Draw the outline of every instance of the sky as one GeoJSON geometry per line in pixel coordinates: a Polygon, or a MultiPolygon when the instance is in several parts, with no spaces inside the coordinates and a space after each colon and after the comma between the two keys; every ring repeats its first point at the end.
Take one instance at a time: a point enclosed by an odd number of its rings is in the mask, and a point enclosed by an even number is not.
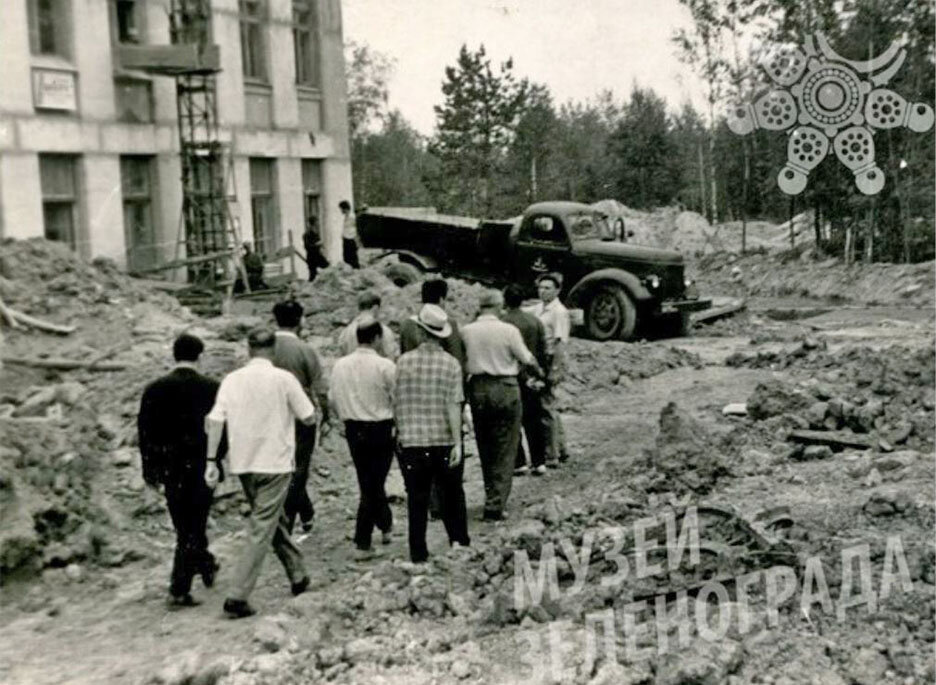
{"type": "Polygon", "coordinates": [[[474,51],[482,42],[494,65],[513,56],[515,74],[549,86],[556,104],[591,99],[602,90],[610,88],[618,99],[625,99],[634,84],[652,87],[675,110],[688,100],[699,106],[703,103],[699,79],[677,59],[671,37],[678,26],[689,27],[688,11],[672,0],[343,0],[344,39],[366,44],[396,61],[390,88],[390,109],[399,109],[416,130],[431,135],[436,121],[432,105],[441,104],[444,67],[454,64],[462,43],[474,51]]]}

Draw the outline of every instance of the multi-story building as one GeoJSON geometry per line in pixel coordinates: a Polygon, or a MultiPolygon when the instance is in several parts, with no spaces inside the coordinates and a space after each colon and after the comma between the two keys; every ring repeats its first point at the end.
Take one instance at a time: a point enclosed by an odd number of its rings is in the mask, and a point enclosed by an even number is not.
{"type": "MultiPolygon", "coordinates": [[[[124,46],[170,44],[169,0],[1,0],[0,5],[0,237],[27,238],[37,236],[68,242],[83,256],[107,256],[134,272],[178,258],[182,197],[175,79],[126,68],[120,61],[124,46]]],[[[220,71],[217,76],[217,111],[221,137],[230,147],[237,202],[232,206],[242,238],[253,241],[259,251],[269,256],[288,242],[290,233],[301,248],[301,235],[308,215],[317,215],[329,258],[339,259],[342,216],[337,203],[352,196],[340,0],[210,0],[212,42],[220,48],[220,71]]]]}

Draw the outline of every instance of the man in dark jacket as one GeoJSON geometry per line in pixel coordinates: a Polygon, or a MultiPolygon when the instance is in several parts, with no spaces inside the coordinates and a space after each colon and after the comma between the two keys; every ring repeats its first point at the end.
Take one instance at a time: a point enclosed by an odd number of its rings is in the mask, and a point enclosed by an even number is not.
{"type": "MultiPolygon", "coordinates": [[[[328,419],[328,388],[321,361],[313,347],[298,337],[304,311],[302,305],[295,301],[288,300],[274,304],[273,313],[278,327],[272,361],[276,367],[289,371],[295,376],[322,419],[323,425],[328,419]]],[[[310,426],[296,420],[295,427],[295,469],[284,509],[291,533],[298,514],[304,531],[309,532],[313,526],[314,507],[307,490],[312,455],[315,446],[317,429],[314,424],[310,426]]]]}
{"type": "Polygon", "coordinates": [[[323,246],[318,226],[317,217],[311,216],[307,220],[306,229],[302,236],[310,282],[315,280],[319,268],[326,268],[329,264],[322,252],[323,246]]]}
{"type": "Polygon", "coordinates": [[[199,604],[190,594],[193,577],[199,573],[206,587],[212,587],[218,565],[208,548],[206,526],[213,494],[204,481],[206,450],[205,418],[213,406],[219,385],[216,381],[201,375],[196,368],[197,361],[204,348],[202,341],[194,335],[182,334],[174,341],[173,349],[176,369],[148,385],[143,393],[138,419],[139,445],[145,482],[155,488],[164,486],[166,500],[177,538],[170,588],[169,604],[174,607],[193,606],[199,604]]]}
{"type": "MultiPolygon", "coordinates": [[[[515,475],[523,475],[531,467],[534,475],[544,475],[546,471],[546,448],[551,432],[551,415],[543,401],[544,384],[522,369],[518,378],[522,405],[522,424],[529,448],[531,465],[527,467],[522,442],[519,447],[515,467],[515,475]]],[[[546,337],[544,325],[537,317],[522,310],[523,290],[519,285],[511,285],[504,290],[505,311],[500,318],[518,328],[527,347],[533,354],[541,368],[548,368],[549,361],[546,350],[546,337]]]]}

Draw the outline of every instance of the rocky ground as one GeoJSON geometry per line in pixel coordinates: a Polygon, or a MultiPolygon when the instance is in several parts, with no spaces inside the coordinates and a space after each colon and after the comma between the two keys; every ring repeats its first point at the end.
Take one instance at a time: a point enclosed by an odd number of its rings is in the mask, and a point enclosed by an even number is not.
{"type": "MultiPolygon", "coordinates": [[[[388,483],[398,533],[377,560],[354,561],[351,542],[357,488],[344,441],[335,431],[323,438],[309,486],[317,505],[316,529],[300,540],[313,582],[309,592],[293,599],[276,560],[267,563],[254,599],[259,617],[229,622],[220,614],[226,580],[240,543],[245,503],[235,487],[221,489],[208,534],[223,566],[215,589],[196,588],[202,607],[168,612],[164,602],[173,539],[164,503],[141,483],[133,423],[142,386],[168,367],[169,343],[176,332],[192,329],[208,341],[206,371],[218,377],[244,360],[243,331],[269,317],[269,303],[243,300],[230,316],[198,320],[168,297],[118,274],[107,264],[85,265],[55,245],[33,240],[0,247],[0,295],[10,306],[79,329],[71,336],[7,330],[4,356],[108,360],[124,369],[57,371],[7,364],[0,373],[0,637],[0,683],[361,683],[538,682],[691,684],[704,683],[928,683],[934,680],[934,368],[933,312],[897,296],[884,307],[861,307],[860,297],[845,305],[798,292],[754,292],[745,315],[698,330],[688,338],[626,344],[573,340],[569,379],[560,397],[574,460],[543,478],[516,478],[507,522],[481,523],[482,484],[476,455],[465,462],[472,549],[449,553],[440,523],[430,525],[431,563],[417,567],[406,562],[404,490],[396,466],[388,483]],[[618,622],[626,605],[645,597],[671,611],[676,591],[694,593],[705,580],[730,578],[780,564],[795,568],[801,582],[808,558],[820,559],[830,597],[838,601],[850,572],[841,564],[841,551],[867,545],[876,602],[837,615],[835,607],[801,603],[800,592],[781,607],[776,623],[763,619],[764,591],[753,591],[754,620],[747,631],[735,620],[714,640],[693,628],[682,642],[617,623],[614,658],[605,646],[589,650],[588,616],[609,609],[618,622]],[[607,586],[617,530],[625,553],[633,546],[634,522],[684,512],[686,505],[699,505],[703,560],[607,586]],[[560,594],[530,605],[517,604],[515,551],[522,550],[536,572],[547,562],[554,548],[560,594]],[[907,572],[885,593],[883,575],[898,538],[907,572]],[[805,430],[840,436],[852,446],[797,443],[789,438],[805,430]],[[588,539],[594,544],[586,574],[574,554],[588,539]]],[[[310,314],[310,340],[333,362],[335,331],[353,316],[355,291],[368,286],[383,292],[389,321],[415,311],[418,288],[397,289],[374,271],[328,270],[298,293],[310,314]]],[[[478,287],[455,282],[452,307],[463,320],[474,312],[478,287]]],[[[720,609],[738,618],[742,603],[733,589],[720,609]]],[[[735,282],[719,263],[705,271],[713,281],[735,282]]],[[[932,268],[918,274],[932,302],[932,268]]]]}

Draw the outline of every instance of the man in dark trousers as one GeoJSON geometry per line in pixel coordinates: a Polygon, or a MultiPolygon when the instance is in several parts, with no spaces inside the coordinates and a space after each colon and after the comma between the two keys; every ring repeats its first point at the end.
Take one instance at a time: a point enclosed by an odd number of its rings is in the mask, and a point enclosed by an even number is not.
{"type": "MultiPolygon", "coordinates": [[[[522,407],[522,424],[529,448],[532,471],[534,475],[544,475],[546,471],[546,452],[547,442],[551,434],[550,412],[543,402],[544,384],[522,369],[518,377],[522,407]]],[[[522,310],[523,290],[519,285],[509,285],[504,292],[505,311],[501,316],[502,320],[517,327],[526,346],[533,354],[541,368],[546,369],[549,362],[546,351],[545,329],[541,321],[535,316],[522,310]]],[[[522,475],[528,471],[522,442],[518,450],[515,468],[515,475],[522,475]]]]}
{"type": "Polygon", "coordinates": [[[306,263],[308,269],[310,282],[315,280],[319,268],[326,268],[329,264],[322,252],[323,245],[318,227],[317,217],[311,216],[307,218],[306,228],[302,237],[306,263]]]}
{"type": "Polygon", "coordinates": [[[479,299],[480,313],[477,320],[462,327],[462,333],[467,354],[468,392],[485,489],[484,520],[502,521],[511,489],[513,472],[519,443],[522,411],[519,387],[517,379],[521,366],[530,367],[537,378],[543,375],[533,355],[527,348],[517,327],[499,320],[504,299],[499,291],[485,291],[479,299]]]}
{"type": "MultiPolygon", "coordinates": [[[[292,299],[274,304],[273,312],[278,328],[272,361],[276,367],[290,371],[300,383],[324,422],[328,417],[328,390],[321,362],[315,350],[298,337],[304,311],[301,304],[292,299]]],[[[303,530],[307,532],[311,530],[314,513],[314,507],[308,494],[307,487],[312,455],[315,447],[317,427],[297,421],[295,425],[295,469],[285,505],[285,510],[289,532],[293,529],[297,514],[302,524],[303,530]]]]}
{"type": "Polygon", "coordinates": [[[354,538],[360,557],[365,558],[373,553],[371,542],[375,525],[382,533],[382,542],[387,545],[391,540],[392,516],[385,490],[385,483],[392,461],[394,450],[393,398],[396,368],[394,363],[379,354],[383,329],[379,321],[369,320],[359,324],[356,332],[357,346],[354,351],[336,361],[331,374],[329,395],[333,407],[344,422],[346,438],[357,475],[360,494],[354,538]]]}
{"type": "Polygon", "coordinates": [[[139,445],[145,482],[155,488],[163,486],[169,511],[176,533],[176,546],[169,590],[169,604],[174,607],[194,606],[200,603],[190,595],[192,580],[198,573],[207,588],[213,585],[218,565],[208,548],[206,527],[212,496],[203,476],[206,462],[205,418],[213,406],[219,383],[197,372],[196,364],[204,348],[202,341],[193,335],[183,334],[174,341],[173,350],[176,366],[171,372],[148,385],[143,393],[138,419],[139,445]]]}
{"type": "Polygon", "coordinates": [[[435,480],[440,483],[442,516],[450,544],[464,546],[470,545],[467,529],[465,497],[458,467],[463,458],[461,444],[461,419],[464,400],[461,368],[454,358],[443,350],[439,342],[452,334],[446,313],[439,306],[427,304],[420,311],[418,322],[428,333],[426,340],[415,349],[402,355],[397,364],[394,409],[400,451],[399,461],[407,492],[410,559],[415,563],[427,562],[426,530],[430,491],[435,480]]]}
{"type": "MultiPolygon", "coordinates": [[[[416,349],[429,336],[418,322],[418,317],[413,315],[400,323],[400,354],[416,349]]],[[[466,357],[464,345],[457,322],[446,310],[451,331],[449,336],[438,341],[444,351],[456,358],[462,370],[463,381],[466,380],[465,371],[466,357]]],[[[448,293],[448,284],[443,278],[434,278],[423,281],[421,288],[421,299],[423,304],[432,304],[445,310],[448,293]]],[[[430,514],[433,519],[441,518],[441,504],[438,484],[433,484],[430,502],[430,514]]],[[[463,459],[456,468],[456,475],[461,479],[463,475],[464,461],[463,459]]]]}

